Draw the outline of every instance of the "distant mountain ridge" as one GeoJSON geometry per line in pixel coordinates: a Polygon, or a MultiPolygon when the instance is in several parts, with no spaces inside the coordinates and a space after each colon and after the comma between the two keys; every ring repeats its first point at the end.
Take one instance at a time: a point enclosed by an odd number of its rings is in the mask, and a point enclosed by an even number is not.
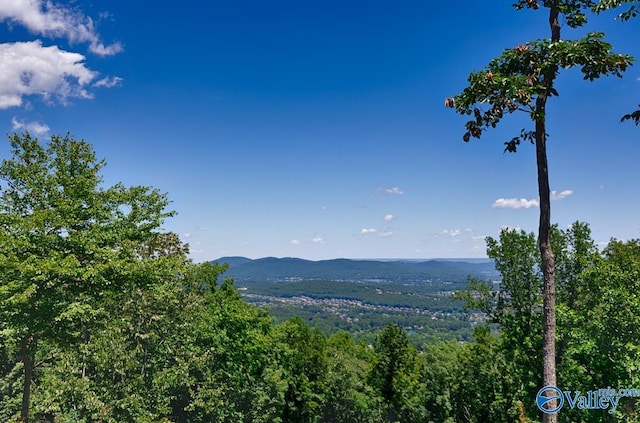
{"type": "Polygon", "coordinates": [[[225,276],[232,277],[238,282],[276,281],[297,279],[306,280],[318,279],[323,280],[378,280],[397,283],[430,280],[434,282],[464,282],[470,276],[486,280],[496,279],[498,275],[493,262],[488,259],[484,262],[446,259],[437,259],[420,261],[410,260],[373,260],[337,259],[314,261],[297,258],[281,258],[269,257],[257,259],[251,259],[244,257],[222,257],[214,261],[220,263],[226,263],[230,266],[225,276]]]}

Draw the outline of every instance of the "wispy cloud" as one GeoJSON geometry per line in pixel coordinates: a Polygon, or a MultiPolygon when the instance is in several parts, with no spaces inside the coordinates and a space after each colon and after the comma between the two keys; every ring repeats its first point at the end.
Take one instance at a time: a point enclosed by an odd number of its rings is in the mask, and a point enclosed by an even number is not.
{"type": "Polygon", "coordinates": [[[462,231],[459,229],[455,229],[451,230],[443,230],[440,235],[444,235],[452,237],[456,237],[460,235],[462,231]]]}
{"type": "Polygon", "coordinates": [[[390,222],[394,220],[395,218],[396,217],[392,214],[386,214],[384,217],[384,219],[386,222],[390,222]]]}
{"type": "Polygon", "coordinates": [[[48,125],[38,122],[28,122],[20,121],[14,117],[12,119],[12,131],[26,131],[33,134],[40,136],[48,132],[50,129],[48,125]]]}
{"type": "Polygon", "coordinates": [[[4,1],[0,3],[0,21],[6,21],[26,27],[30,32],[53,38],[65,38],[72,43],[89,43],[89,51],[100,56],[107,56],[116,54],[124,50],[120,43],[114,43],[110,45],[104,45],[95,27],[93,20],[76,10],[57,4],[49,0],[45,1],[41,0],[13,1],[4,1]]]}
{"type": "Polygon", "coordinates": [[[492,205],[493,208],[506,208],[515,209],[536,207],[540,204],[537,199],[530,199],[530,200],[523,198],[519,199],[515,198],[498,198],[492,205]]]}
{"type": "Polygon", "coordinates": [[[316,244],[320,244],[324,243],[324,237],[322,236],[317,236],[312,239],[312,242],[316,244]]]}
{"type": "Polygon", "coordinates": [[[296,239],[294,239],[290,241],[290,244],[294,246],[296,246],[301,245],[301,241],[296,239]]]}
{"type": "MultiPolygon", "coordinates": [[[[539,207],[539,199],[513,198],[498,198],[492,205],[493,208],[502,208],[519,209],[524,208],[539,207]]],[[[553,201],[558,201],[567,198],[573,194],[573,190],[564,190],[560,192],[554,190],[550,192],[550,199],[553,201]]]]}
{"type": "Polygon", "coordinates": [[[405,191],[398,187],[393,187],[391,188],[380,188],[376,190],[376,194],[381,195],[403,195],[405,191]]]}
{"type": "Polygon", "coordinates": [[[382,238],[387,238],[393,236],[393,232],[390,230],[382,230],[382,231],[375,228],[363,228],[360,232],[361,235],[372,236],[378,236],[382,238]]]}
{"type": "Polygon", "coordinates": [[[555,190],[550,192],[550,199],[553,201],[561,200],[566,198],[572,195],[574,191],[570,190],[565,190],[559,193],[555,190]]]}
{"type": "Polygon", "coordinates": [[[119,77],[115,76],[110,76],[112,77],[106,77],[101,79],[97,81],[93,84],[93,87],[99,88],[103,87],[108,88],[118,87],[122,85],[122,83],[123,79],[119,77]]]}

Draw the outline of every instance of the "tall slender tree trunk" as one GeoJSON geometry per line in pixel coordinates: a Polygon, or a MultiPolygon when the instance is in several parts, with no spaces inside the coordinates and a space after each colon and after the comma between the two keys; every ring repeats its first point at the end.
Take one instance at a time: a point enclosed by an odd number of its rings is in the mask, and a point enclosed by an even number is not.
{"type": "MultiPolygon", "coordinates": [[[[555,339],[556,335],[555,296],[555,261],[551,245],[550,229],[551,225],[549,176],[546,147],[546,103],[555,78],[555,73],[544,75],[545,92],[539,95],[536,102],[535,137],[539,195],[540,201],[540,213],[538,239],[542,265],[543,281],[543,386],[557,386],[556,373],[556,350],[555,339]]],[[[557,4],[550,7],[549,21],[551,32],[551,41],[556,42],[560,40],[559,10],[557,4]]],[[[557,414],[551,414],[543,413],[543,423],[557,423],[557,414]]],[[[555,400],[550,405],[555,408],[555,400]]]]}
{"type": "MultiPolygon", "coordinates": [[[[551,223],[550,210],[550,194],[546,146],[545,121],[543,117],[536,122],[536,152],[538,175],[538,185],[540,201],[540,214],[538,238],[542,264],[543,282],[543,386],[551,385],[556,386],[556,364],[555,341],[556,328],[555,307],[555,261],[551,245],[550,232],[551,223]]],[[[557,414],[545,414],[543,416],[543,423],[557,423],[557,414]]]]}
{"type": "Polygon", "coordinates": [[[31,351],[31,345],[32,341],[30,337],[26,337],[21,341],[20,352],[24,370],[23,390],[21,410],[21,423],[28,423],[29,419],[30,398],[32,377],[33,373],[33,359],[31,351]]]}

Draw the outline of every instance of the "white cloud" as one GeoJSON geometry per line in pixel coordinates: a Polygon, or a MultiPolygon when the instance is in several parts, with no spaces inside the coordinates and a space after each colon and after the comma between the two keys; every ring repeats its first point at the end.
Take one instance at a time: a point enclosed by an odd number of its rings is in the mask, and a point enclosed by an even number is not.
{"type": "Polygon", "coordinates": [[[317,236],[312,239],[312,242],[316,244],[320,244],[324,242],[324,237],[322,236],[317,236]]]}
{"type": "MultiPolygon", "coordinates": [[[[539,199],[511,198],[498,198],[492,205],[493,208],[508,208],[515,209],[537,207],[539,206],[539,199]]],[[[564,199],[572,195],[574,191],[570,190],[565,190],[559,193],[554,190],[550,192],[550,198],[552,201],[556,201],[564,199]]]]}
{"type": "Polygon", "coordinates": [[[360,233],[363,235],[376,235],[383,238],[387,238],[392,236],[393,232],[389,230],[381,231],[375,228],[363,228],[360,233]]]}
{"type": "Polygon", "coordinates": [[[85,57],[80,54],[60,50],[57,46],[43,47],[39,41],[0,44],[0,109],[4,109],[22,105],[24,96],[35,95],[41,95],[45,101],[57,100],[65,105],[68,98],[91,98],[92,96],[86,89],[87,85],[96,77],[97,73],[87,68],[83,62],[85,57]]]}
{"type": "Polygon", "coordinates": [[[456,237],[460,235],[462,231],[459,229],[456,229],[452,230],[444,230],[440,233],[443,235],[446,235],[452,237],[456,237]]]}
{"type": "Polygon", "coordinates": [[[394,188],[385,189],[384,191],[386,194],[395,195],[403,195],[404,193],[404,191],[398,187],[392,187],[394,188]]]}
{"type": "Polygon", "coordinates": [[[184,237],[187,238],[191,237],[192,234],[189,232],[188,232],[184,234],[184,237]]]}
{"type": "Polygon", "coordinates": [[[100,56],[107,56],[117,54],[123,50],[122,45],[118,43],[105,46],[96,30],[92,19],[75,10],[56,4],[49,0],[5,0],[0,3],[0,21],[6,21],[19,24],[27,28],[30,32],[47,37],[58,38],[65,38],[72,43],[89,43],[89,51],[100,56]]]}
{"type": "Polygon", "coordinates": [[[50,129],[47,125],[39,122],[26,122],[17,120],[14,116],[12,119],[12,131],[26,131],[33,134],[40,136],[48,132],[50,129]]]}
{"type": "Polygon", "coordinates": [[[300,245],[302,243],[299,240],[295,239],[290,241],[290,244],[296,246],[300,245]]]}
{"type": "Polygon", "coordinates": [[[480,235],[478,236],[472,236],[472,240],[477,241],[485,240],[486,236],[487,235],[480,235]]]}
{"type": "Polygon", "coordinates": [[[498,198],[492,205],[493,208],[505,208],[518,209],[523,208],[538,207],[539,203],[537,199],[528,200],[524,198],[519,199],[513,198],[508,199],[502,198],[498,198]]]}
{"type": "Polygon", "coordinates": [[[403,195],[405,191],[398,187],[393,187],[391,188],[379,188],[374,192],[378,195],[403,195]]]}
{"type": "Polygon", "coordinates": [[[384,219],[386,222],[390,222],[394,220],[395,218],[393,214],[388,214],[384,216],[384,219]]]}
{"type": "Polygon", "coordinates": [[[121,86],[122,81],[123,79],[119,77],[115,76],[110,76],[112,77],[106,77],[99,80],[94,83],[93,86],[97,88],[102,87],[111,88],[121,86]]]}
{"type": "Polygon", "coordinates": [[[550,199],[553,201],[561,200],[570,196],[573,194],[573,190],[565,190],[559,193],[558,194],[555,190],[550,192],[550,199]]]}

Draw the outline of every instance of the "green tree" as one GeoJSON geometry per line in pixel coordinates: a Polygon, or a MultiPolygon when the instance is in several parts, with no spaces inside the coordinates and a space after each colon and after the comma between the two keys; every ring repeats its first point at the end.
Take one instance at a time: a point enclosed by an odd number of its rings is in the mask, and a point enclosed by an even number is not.
{"type": "MultiPolygon", "coordinates": [[[[467,124],[463,140],[468,142],[471,137],[480,138],[484,131],[497,126],[506,113],[521,111],[529,115],[533,122],[534,130],[523,129],[519,135],[505,142],[505,151],[514,152],[523,141],[535,144],[540,215],[538,233],[538,241],[542,262],[543,286],[543,385],[556,385],[555,352],[556,321],[555,314],[555,265],[551,242],[550,192],[547,153],[547,100],[558,93],[554,86],[559,70],[579,66],[585,79],[593,80],[602,76],[614,75],[619,76],[631,64],[632,58],[627,55],[612,53],[610,45],[604,41],[604,33],[588,33],[584,38],[576,40],[561,40],[561,19],[571,28],[582,27],[587,21],[587,13],[597,5],[592,0],[518,0],[515,4],[516,9],[547,9],[550,29],[550,38],[537,40],[506,50],[483,70],[471,73],[468,80],[470,85],[460,94],[445,101],[445,105],[456,109],[458,113],[474,116],[467,124]],[[481,110],[483,103],[487,107],[481,110]]],[[[544,422],[556,422],[556,414],[543,414],[544,422]]]]}
{"type": "Polygon", "coordinates": [[[264,311],[243,301],[230,278],[226,278],[220,285],[208,284],[216,289],[209,292],[203,291],[195,297],[203,296],[203,300],[193,299],[200,304],[195,306],[184,317],[193,319],[187,328],[188,336],[183,338],[178,349],[178,369],[182,368],[180,377],[174,379],[174,416],[182,416],[178,421],[255,422],[265,422],[278,421],[283,405],[280,395],[281,382],[271,371],[274,365],[272,354],[274,338],[272,320],[264,311]]]}
{"type": "Polygon", "coordinates": [[[278,374],[282,383],[280,393],[283,403],[280,421],[284,423],[301,422],[318,422],[325,403],[327,368],[326,346],[327,340],[326,336],[317,329],[312,329],[299,318],[293,318],[276,327],[273,336],[273,352],[275,360],[275,367],[273,371],[278,374]]]}
{"type": "MultiPolygon", "coordinates": [[[[576,222],[565,230],[552,225],[552,241],[556,259],[556,276],[558,284],[558,385],[565,389],[586,391],[594,388],[635,386],[640,382],[635,375],[640,367],[640,355],[637,346],[640,341],[638,332],[640,311],[637,295],[640,266],[640,241],[611,241],[602,254],[598,251],[587,224],[576,222]]],[[[503,231],[499,240],[487,239],[487,254],[494,259],[502,277],[500,286],[473,280],[467,292],[460,294],[469,307],[482,310],[488,317],[488,322],[496,324],[498,338],[492,337],[488,326],[480,325],[476,327],[475,342],[470,348],[471,353],[467,358],[461,353],[459,360],[464,371],[458,376],[462,382],[452,400],[460,420],[481,421],[513,421],[519,417],[535,419],[535,395],[539,388],[541,329],[535,322],[541,320],[540,259],[536,246],[534,234],[521,231],[503,231]],[[495,400],[487,407],[485,394],[477,396],[477,392],[490,394],[495,400]]],[[[613,416],[606,410],[587,412],[563,407],[562,418],[572,422],[637,421],[637,401],[627,397],[613,416]]]]}
{"type": "Polygon", "coordinates": [[[0,323],[3,336],[15,343],[23,370],[23,383],[20,419],[26,423],[29,418],[31,388],[34,377],[34,359],[41,344],[75,344],[83,337],[81,329],[94,320],[98,301],[105,293],[120,290],[127,285],[143,286],[153,283],[170,268],[166,259],[161,257],[150,259],[141,256],[136,248],[158,235],[163,220],[174,213],[165,210],[169,202],[164,194],[147,187],[126,188],[120,184],[104,189],[100,172],[106,162],[97,160],[92,148],[87,142],[75,140],[72,136],[53,136],[46,147],[26,133],[10,135],[11,156],[0,164],[0,276],[0,323]]]}
{"type": "Polygon", "coordinates": [[[430,421],[448,423],[456,422],[456,409],[470,405],[467,398],[460,400],[457,395],[463,383],[468,387],[472,384],[470,380],[463,380],[462,376],[466,366],[468,357],[468,346],[453,342],[441,342],[425,345],[423,352],[419,357],[419,379],[423,385],[420,395],[426,414],[421,421],[430,421]]]}
{"type": "MultiPolygon", "coordinates": [[[[637,294],[640,289],[640,240],[623,241],[612,240],[597,259],[593,260],[578,276],[572,304],[561,303],[559,318],[561,330],[561,342],[567,345],[562,349],[560,376],[564,385],[580,387],[636,387],[640,382],[637,371],[640,367],[640,302],[637,294]]],[[[638,406],[638,398],[622,398],[616,412],[612,416],[606,411],[585,416],[572,416],[573,420],[586,422],[609,421],[639,422],[638,406]]]]}
{"type": "Polygon", "coordinates": [[[463,379],[472,381],[471,386],[483,386],[480,391],[493,392],[502,404],[486,410],[481,410],[481,399],[476,403],[461,406],[466,409],[475,411],[468,414],[479,413],[491,421],[511,421],[519,416],[518,404],[534,404],[534,397],[541,381],[541,360],[542,328],[539,324],[542,318],[542,303],[540,257],[535,235],[524,231],[503,229],[498,239],[487,237],[487,255],[494,260],[502,279],[497,287],[492,283],[472,279],[467,291],[456,295],[466,301],[466,308],[481,310],[488,318],[487,325],[478,326],[474,334],[476,342],[471,366],[479,369],[470,372],[463,379]],[[488,384],[480,379],[483,373],[495,373],[493,382],[488,384]],[[498,328],[499,339],[493,339],[489,326],[498,328]],[[497,364],[502,367],[502,375],[495,371],[497,364]],[[483,363],[486,359],[492,363],[483,363]],[[504,414],[500,415],[500,408],[504,414]]]}
{"type": "Polygon", "coordinates": [[[371,370],[374,359],[373,353],[367,345],[356,343],[351,335],[347,332],[342,331],[335,334],[328,340],[327,349],[327,389],[325,405],[322,415],[322,422],[365,423],[379,422],[382,418],[380,411],[382,404],[382,399],[367,382],[367,376],[371,370]]]}
{"type": "Polygon", "coordinates": [[[370,376],[370,383],[379,393],[384,400],[387,410],[388,420],[393,423],[402,411],[404,406],[403,389],[407,378],[407,374],[413,366],[413,360],[415,356],[415,350],[409,343],[406,331],[397,325],[391,324],[385,327],[376,337],[374,345],[375,361],[370,376]]]}

